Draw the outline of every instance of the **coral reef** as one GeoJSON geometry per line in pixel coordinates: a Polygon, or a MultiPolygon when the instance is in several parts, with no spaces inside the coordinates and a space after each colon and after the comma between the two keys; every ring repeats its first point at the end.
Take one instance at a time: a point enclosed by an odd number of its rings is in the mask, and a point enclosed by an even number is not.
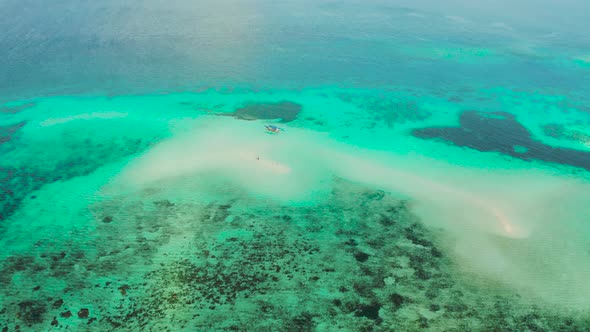
{"type": "Polygon", "coordinates": [[[43,185],[58,181],[64,181],[72,178],[89,174],[100,167],[141,151],[149,146],[149,142],[131,139],[122,139],[118,141],[100,142],[86,139],[84,140],[69,140],[62,143],[66,153],[63,158],[57,157],[52,160],[35,160],[25,163],[26,166],[13,167],[7,166],[0,166],[0,220],[4,220],[14,213],[24,198],[28,196],[34,191],[40,189],[43,185]]]}
{"type": "Polygon", "coordinates": [[[518,122],[513,114],[502,112],[485,113],[474,111],[465,111],[460,116],[461,127],[441,127],[414,129],[411,133],[416,137],[426,139],[439,139],[457,146],[466,147],[486,152],[498,152],[516,158],[524,160],[535,160],[572,166],[590,170],[590,152],[549,146],[533,139],[530,132],[518,122]]]}
{"type": "Polygon", "coordinates": [[[19,123],[11,125],[5,126],[0,126],[0,145],[1,145],[8,142],[12,140],[14,134],[16,134],[20,128],[21,128],[27,123],[25,122],[19,122],[19,123]]]}
{"type": "Polygon", "coordinates": [[[366,111],[366,113],[374,118],[374,121],[382,123],[389,127],[409,122],[419,122],[427,119],[432,115],[431,112],[419,106],[417,102],[410,99],[398,98],[392,98],[384,96],[378,97],[370,97],[341,94],[340,99],[348,103],[351,103],[362,110],[366,111]]]}
{"type": "Polygon", "coordinates": [[[573,128],[563,124],[549,124],[542,127],[544,134],[550,137],[566,140],[572,141],[583,142],[590,142],[590,133],[582,131],[581,129],[573,128]]]}
{"type": "Polygon", "coordinates": [[[170,199],[138,200],[132,197],[120,197],[97,203],[92,209],[96,225],[95,233],[63,245],[59,252],[40,247],[38,254],[9,256],[2,263],[2,302],[0,324],[12,330],[17,325],[44,331],[51,326],[59,328],[110,330],[267,330],[312,331],[316,330],[401,331],[429,330],[434,331],[526,331],[581,331],[590,325],[589,318],[566,314],[562,316],[523,301],[518,295],[472,284],[457,271],[439,234],[426,229],[413,214],[408,201],[396,199],[384,192],[337,180],[330,198],[323,203],[313,206],[284,206],[241,196],[201,204],[170,199]],[[29,291],[35,286],[41,286],[36,292],[29,291]]]}
{"type": "Polygon", "coordinates": [[[222,115],[228,115],[239,119],[246,120],[271,119],[279,119],[284,123],[296,120],[298,115],[302,110],[302,105],[288,101],[280,101],[282,102],[271,103],[255,102],[251,102],[242,107],[235,110],[234,112],[226,114],[219,114],[222,115]]]}
{"type": "Polygon", "coordinates": [[[36,103],[32,102],[28,103],[25,103],[20,105],[12,106],[0,106],[0,114],[16,114],[21,112],[36,105],[36,103]]]}

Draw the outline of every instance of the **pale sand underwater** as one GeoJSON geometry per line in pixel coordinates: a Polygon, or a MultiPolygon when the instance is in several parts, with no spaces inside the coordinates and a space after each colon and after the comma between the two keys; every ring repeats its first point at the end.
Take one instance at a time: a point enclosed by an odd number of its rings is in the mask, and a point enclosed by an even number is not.
{"type": "MultiPolygon", "coordinates": [[[[498,325],[513,329],[579,330],[588,323],[590,256],[589,250],[590,180],[582,151],[580,127],[569,125],[589,116],[579,111],[561,120],[552,106],[556,98],[545,97],[546,114],[524,117],[515,106],[505,106],[519,121],[490,112],[475,119],[482,133],[499,123],[506,126],[505,138],[489,153],[450,142],[414,136],[415,129],[465,126],[467,134],[477,129],[457,120],[467,113],[445,97],[412,97],[404,91],[395,91],[386,99],[383,92],[329,87],[301,91],[221,92],[212,89],[196,93],[110,97],[57,97],[40,99],[2,118],[10,136],[3,145],[2,176],[11,194],[2,206],[2,281],[6,287],[1,301],[5,326],[50,327],[79,329],[87,325],[95,329],[158,329],[168,326],[179,330],[243,328],[344,330],[377,329],[486,330],[498,325]],[[555,163],[525,159],[545,158],[539,147],[578,158],[555,163]],[[502,146],[515,140],[532,148],[526,157],[502,146]],[[268,133],[264,126],[271,123],[285,129],[277,134],[268,133]],[[522,128],[534,133],[529,141],[522,128]]],[[[478,148],[478,138],[461,138],[478,148]]],[[[513,92],[493,92],[508,100],[513,92]]]]}
{"type": "Polygon", "coordinates": [[[501,282],[552,304],[581,309],[590,304],[587,300],[590,290],[584,283],[590,275],[590,253],[584,250],[588,233],[582,234],[571,231],[584,224],[590,214],[590,182],[553,175],[547,172],[507,171],[492,172],[453,166],[443,162],[421,157],[409,157],[357,148],[331,140],[325,135],[302,129],[287,127],[286,132],[272,137],[261,130],[261,124],[221,118],[206,118],[196,121],[194,130],[162,143],[147,153],[123,171],[121,182],[141,187],[156,183],[166,186],[196,178],[204,179],[222,178],[236,184],[252,195],[280,201],[287,205],[321,201],[330,189],[332,179],[336,177],[410,198],[412,208],[426,225],[444,229],[459,260],[466,270],[501,282]]]}

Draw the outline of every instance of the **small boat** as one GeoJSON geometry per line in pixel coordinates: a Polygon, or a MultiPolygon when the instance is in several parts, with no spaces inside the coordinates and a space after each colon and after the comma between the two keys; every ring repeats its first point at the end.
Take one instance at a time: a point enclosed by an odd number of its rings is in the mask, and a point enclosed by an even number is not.
{"type": "Polygon", "coordinates": [[[271,133],[278,133],[282,131],[283,131],[283,129],[279,127],[272,125],[265,125],[266,130],[271,133]]]}

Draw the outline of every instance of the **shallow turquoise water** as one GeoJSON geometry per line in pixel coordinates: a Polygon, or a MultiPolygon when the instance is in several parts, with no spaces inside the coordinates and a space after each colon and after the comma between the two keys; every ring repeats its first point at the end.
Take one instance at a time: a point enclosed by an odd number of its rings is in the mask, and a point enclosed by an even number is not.
{"type": "MultiPolygon", "coordinates": [[[[263,1],[191,4],[180,1],[166,7],[153,3],[56,4],[40,22],[41,7],[34,1],[22,6],[10,1],[0,3],[6,20],[0,20],[0,44],[9,54],[0,61],[0,74],[11,79],[0,83],[0,213],[0,326],[6,330],[158,330],[479,331],[589,331],[590,226],[590,129],[588,45],[575,31],[583,22],[582,5],[568,3],[559,9],[571,15],[567,24],[552,28],[527,20],[527,15],[502,13],[494,9],[485,14],[463,3],[440,9],[432,4],[342,3],[268,3],[263,1]],[[270,122],[285,129],[279,134],[268,134],[263,127],[270,122]]],[[[537,14],[553,20],[555,13],[539,9],[537,14]]],[[[513,6],[532,7],[524,1],[513,6]]]]}

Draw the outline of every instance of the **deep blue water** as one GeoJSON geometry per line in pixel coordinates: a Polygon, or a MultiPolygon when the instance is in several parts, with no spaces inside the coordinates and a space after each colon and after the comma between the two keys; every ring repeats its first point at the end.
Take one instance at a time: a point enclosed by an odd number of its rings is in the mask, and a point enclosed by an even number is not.
{"type": "Polygon", "coordinates": [[[295,86],[329,84],[384,87],[402,85],[412,85],[436,90],[457,87],[487,87],[500,85],[523,89],[552,89],[569,93],[573,90],[587,94],[589,73],[570,63],[572,57],[587,55],[590,44],[586,34],[589,5],[581,1],[486,1],[475,4],[465,1],[256,1],[175,1],[163,3],[155,1],[54,1],[50,6],[40,1],[2,0],[0,4],[0,98],[6,100],[43,94],[78,93],[118,93],[192,89],[199,85],[245,84],[263,86],[295,86]],[[468,47],[490,49],[495,53],[476,62],[437,61],[414,52],[413,48],[444,48],[468,47]]]}

